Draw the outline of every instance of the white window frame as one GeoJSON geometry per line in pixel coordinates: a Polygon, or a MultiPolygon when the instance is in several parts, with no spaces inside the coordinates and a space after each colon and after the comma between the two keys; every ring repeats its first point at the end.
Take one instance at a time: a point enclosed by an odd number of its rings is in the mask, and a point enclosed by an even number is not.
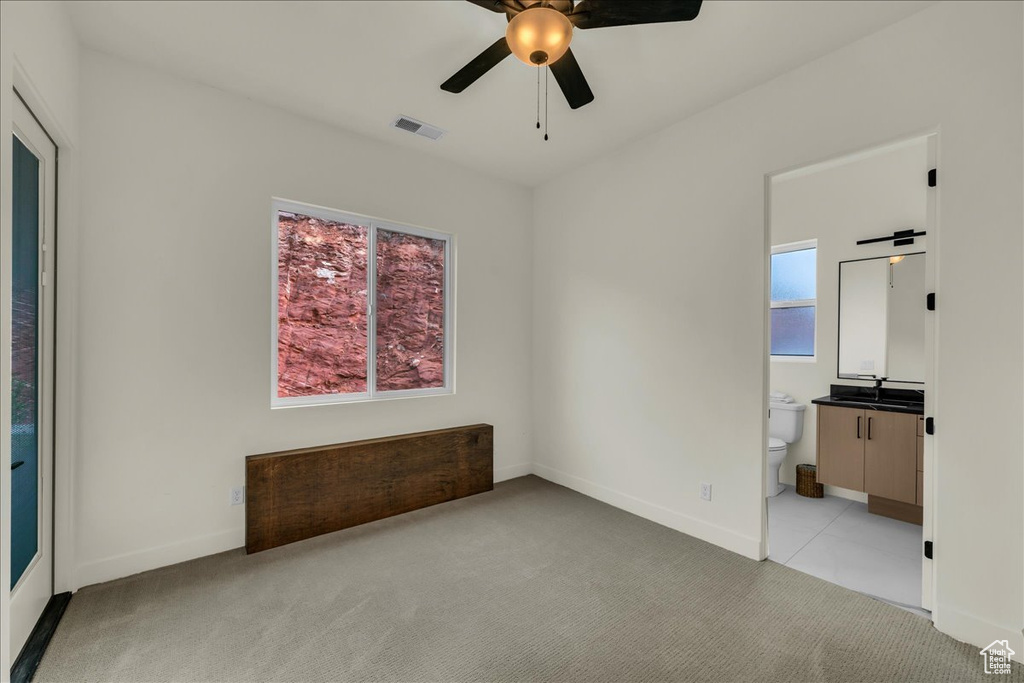
{"type": "Polygon", "coordinates": [[[272,240],[271,279],[272,294],[271,355],[271,408],[279,408],[323,405],[454,394],[454,302],[454,235],[377,218],[274,197],[271,212],[272,240]],[[282,397],[278,396],[278,338],[279,334],[278,301],[279,226],[278,216],[281,211],[308,216],[323,220],[366,227],[368,232],[367,273],[367,391],[343,394],[326,394],[314,396],[282,397]],[[442,327],[444,338],[443,361],[444,382],[442,387],[380,391],[376,389],[376,355],[377,233],[380,229],[444,242],[444,318],[442,327]]]}
{"type": "MultiPolygon", "coordinates": [[[[772,354],[769,347],[770,361],[777,362],[814,363],[817,359],[817,329],[818,325],[817,304],[817,298],[809,299],[781,301],[771,301],[771,278],[769,278],[769,301],[770,309],[811,307],[815,309],[814,321],[815,325],[813,343],[813,353],[809,355],[794,355],[772,354]]],[[[817,240],[813,239],[771,246],[771,256],[779,254],[815,249],[815,294],[818,288],[818,261],[817,240]]]]}

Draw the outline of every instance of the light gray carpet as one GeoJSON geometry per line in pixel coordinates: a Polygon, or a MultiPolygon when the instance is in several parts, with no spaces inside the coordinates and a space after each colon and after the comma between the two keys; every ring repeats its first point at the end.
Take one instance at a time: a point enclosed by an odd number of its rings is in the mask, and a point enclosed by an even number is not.
{"type": "MultiPolygon", "coordinates": [[[[945,637],[920,617],[772,562],[757,563],[531,476],[497,485],[495,491],[250,556],[240,549],[84,589],[75,595],[38,671],[36,681],[897,681],[986,681],[977,649],[945,637]]],[[[999,682],[1024,680],[1020,667],[999,682]]]]}

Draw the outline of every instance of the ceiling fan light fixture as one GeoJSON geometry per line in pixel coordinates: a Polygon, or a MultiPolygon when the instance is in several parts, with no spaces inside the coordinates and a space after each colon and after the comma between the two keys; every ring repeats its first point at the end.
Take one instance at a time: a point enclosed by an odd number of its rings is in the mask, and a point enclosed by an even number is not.
{"type": "Polygon", "coordinates": [[[521,61],[531,66],[549,65],[555,62],[565,54],[569,47],[572,37],[572,24],[564,14],[551,8],[534,6],[522,11],[510,19],[506,31],[506,40],[513,54],[521,61]]]}

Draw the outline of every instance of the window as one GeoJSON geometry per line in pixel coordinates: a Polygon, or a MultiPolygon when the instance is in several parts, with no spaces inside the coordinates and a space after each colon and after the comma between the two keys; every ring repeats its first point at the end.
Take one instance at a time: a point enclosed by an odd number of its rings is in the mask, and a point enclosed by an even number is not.
{"type": "Polygon", "coordinates": [[[451,304],[452,298],[451,237],[444,234],[281,200],[273,201],[274,253],[274,358],[272,406],[306,405],[392,397],[451,393],[451,304]]]}
{"type": "Polygon", "coordinates": [[[773,247],[771,259],[771,355],[777,357],[796,357],[813,358],[815,354],[816,304],[816,240],[773,247]]]}

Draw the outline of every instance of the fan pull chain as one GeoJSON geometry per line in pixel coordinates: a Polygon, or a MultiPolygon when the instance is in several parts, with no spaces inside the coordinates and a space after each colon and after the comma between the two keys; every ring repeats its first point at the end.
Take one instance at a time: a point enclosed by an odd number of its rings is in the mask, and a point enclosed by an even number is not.
{"type": "Polygon", "coordinates": [[[541,126],[540,119],[540,71],[541,67],[539,64],[537,67],[537,115],[536,128],[539,130],[541,126]]]}
{"type": "Polygon", "coordinates": [[[548,132],[548,75],[550,70],[549,67],[545,66],[545,93],[544,102],[545,106],[544,125],[544,140],[548,141],[549,137],[548,132]]]}

